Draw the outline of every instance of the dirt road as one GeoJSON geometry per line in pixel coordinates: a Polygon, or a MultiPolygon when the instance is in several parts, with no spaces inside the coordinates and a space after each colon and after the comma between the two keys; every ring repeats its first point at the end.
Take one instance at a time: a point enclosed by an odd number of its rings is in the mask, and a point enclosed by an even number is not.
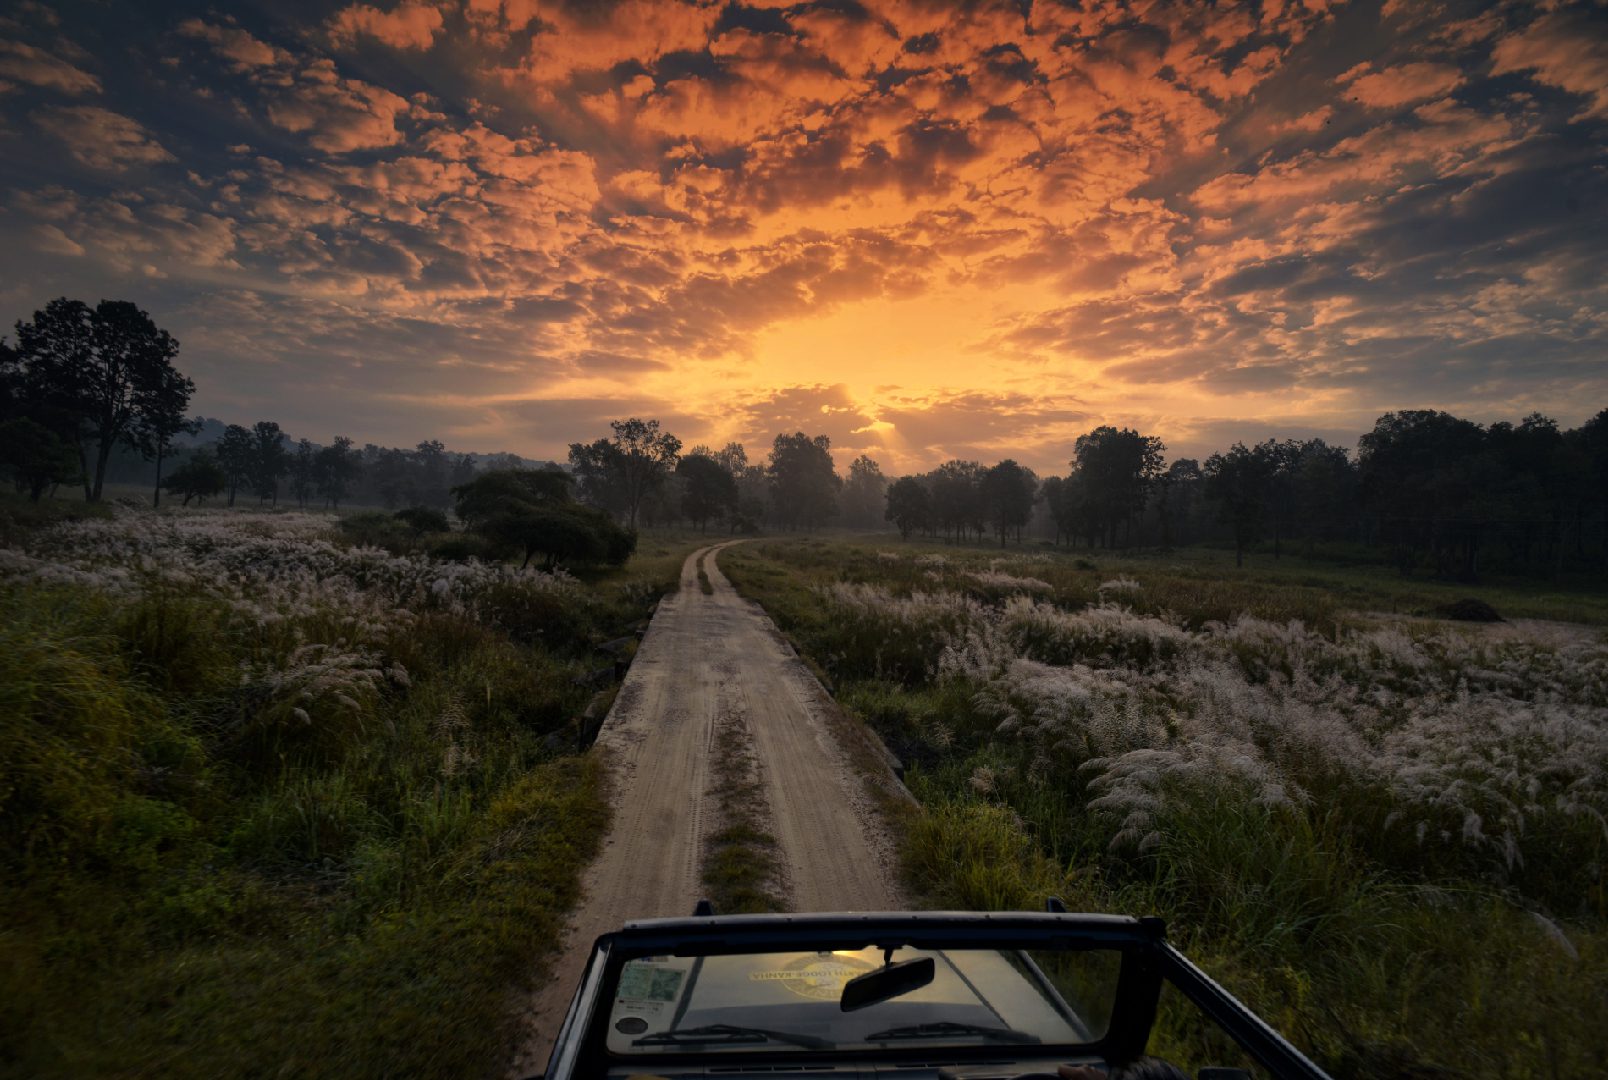
{"type": "Polygon", "coordinates": [[[874,783],[881,761],[855,762],[836,736],[832,701],[758,606],[739,597],[715,564],[722,544],[696,551],[683,565],[679,592],[661,602],[595,745],[609,759],[614,816],[606,847],[584,876],[585,896],[572,918],[562,957],[530,1006],[525,1039],[512,1073],[522,1077],[542,1070],[594,938],[633,918],[690,915],[699,896],[706,836],[720,828],[710,791],[717,763],[711,760],[717,730],[732,724],[745,731],[759,765],[766,805],[758,811],[777,842],[781,863],[780,887],[792,911],[886,910],[902,906],[893,874],[894,854],[861,774],[869,767],[874,783]],[[698,561],[706,552],[705,569],[714,591],[705,595],[698,580],[698,561]]]}

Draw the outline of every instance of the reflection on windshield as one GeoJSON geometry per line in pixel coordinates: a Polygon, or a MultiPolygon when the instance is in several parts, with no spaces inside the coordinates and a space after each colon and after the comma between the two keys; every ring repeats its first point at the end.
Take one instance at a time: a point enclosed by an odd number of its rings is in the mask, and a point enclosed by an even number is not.
{"type": "Polygon", "coordinates": [[[778,953],[696,957],[649,957],[628,961],[621,971],[609,1018],[608,1047],[616,1054],[665,1053],[683,1049],[782,1050],[820,1042],[839,1048],[922,1045],[982,1045],[1002,1041],[1066,1046],[1091,1042],[1104,1035],[1114,997],[1121,956],[1109,951],[1052,953],[978,949],[937,951],[869,948],[857,951],[778,953]],[[884,965],[925,957],[935,960],[932,982],[849,1014],[839,1007],[844,985],[884,965]]]}

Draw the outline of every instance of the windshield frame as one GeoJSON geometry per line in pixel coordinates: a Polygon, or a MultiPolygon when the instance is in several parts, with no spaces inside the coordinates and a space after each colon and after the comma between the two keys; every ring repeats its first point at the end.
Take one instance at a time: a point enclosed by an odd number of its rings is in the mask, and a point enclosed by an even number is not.
{"type": "MultiPolygon", "coordinates": [[[[571,1050],[597,1067],[687,1063],[686,1051],[614,1053],[606,1047],[611,1006],[626,963],[657,956],[685,958],[762,953],[885,949],[1041,951],[1100,951],[1120,954],[1120,964],[1109,1026],[1101,1038],[1088,1042],[1051,1042],[1009,1045],[1012,1058],[1128,1058],[1143,1052],[1160,987],[1152,957],[1160,922],[1119,916],[1076,916],[1037,914],[924,913],[920,915],[736,916],[638,921],[599,939],[576,1002],[585,1008],[585,1016],[572,1009],[559,1038],[558,1054],[571,1050]]],[[[896,1062],[911,1060],[997,1058],[1005,1046],[991,1041],[968,1045],[917,1039],[906,1045],[864,1045],[830,1049],[767,1046],[761,1049],[721,1049],[721,1065],[800,1058],[821,1062],[859,1061],[896,1062]]],[[[1058,994],[1053,995],[1055,1009],[1071,1011],[1058,994]]]]}

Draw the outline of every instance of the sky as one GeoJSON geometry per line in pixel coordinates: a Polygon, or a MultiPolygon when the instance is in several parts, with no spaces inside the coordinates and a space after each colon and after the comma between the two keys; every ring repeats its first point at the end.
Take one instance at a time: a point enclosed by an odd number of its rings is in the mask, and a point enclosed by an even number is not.
{"type": "Polygon", "coordinates": [[[656,416],[688,445],[742,440],[757,457],[781,431],[829,435],[840,467],[865,452],[896,475],[961,457],[1063,471],[1076,436],[1107,422],[1162,436],[1171,456],[1203,456],[1238,439],[1321,436],[1349,446],[1385,410],[1437,407],[1484,422],[1541,411],[1572,427],[1608,404],[1608,9],[1592,4],[1263,0],[1259,3],[975,3],[876,0],[769,3],[378,0],[374,3],[22,3],[0,7],[0,318],[7,328],[57,296],[134,300],[182,342],[179,366],[197,382],[194,411],[234,422],[275,419],[292,435],[402,445],[439,437],[451,448],[559,459],[624,415],[656,416]]]}

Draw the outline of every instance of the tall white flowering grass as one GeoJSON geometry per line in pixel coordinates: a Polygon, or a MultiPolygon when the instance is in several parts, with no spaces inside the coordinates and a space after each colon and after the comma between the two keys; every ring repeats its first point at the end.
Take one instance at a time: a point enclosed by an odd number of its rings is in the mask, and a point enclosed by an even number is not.
{"type": "MultiPolygon", "coordinates": [[[[1553,879],[1600,880],[1608,853],[1608,643],[1589,634],[1525,633],[1402,622],[1321,633],[1295,622],[1277,623],[1246,617],[1192,631],[1173,618],[1138,614],[1109,599],[1074,612],[1020,592],[991,607],[944,591],[899,597],[873,586],[839,584],[822,591],[822,599],[866,646],[919,639],[938,654],[934,678],[970,687],[978,719],[992,726],[992,745],[1005,753],[972,775],[971,790],[988,795],[1022,784],[1048,785],[1080,801],[1105,827],[1115,850],[1148,851],[1205,806],[1240,805],[1266,811],[1333,816],[1356,842],[1387,863],[1407,868],[1425,865],[1545,892],[1553,879]]],[[[1101,596],[1132,595],[1138,588],[1121,578],[1102,587],[1101,596]]]]}
{"type": "Polygon", "coordinates": [[[481,616],[481,608],[497,591],[512,588],[533,594],[560,594],[579,602],[580,592],[570,577],[469,560],[463,563],[436,562],[420,554],[396,556],[378,548],[346,547],[333,542],[329,519],[301,513],[199,512],[164,514],[122,509],[112,518],[62,523],[35,536],[26,550],[0,549],[0,579],[80,586],[130,596],[160,588],[176,588],[226,603],[242,625],[259,629],[289,628],[293,634],[312,634],[345,644],[377,643],[406,629],[419,613],[436,610],[481,616]]]}

